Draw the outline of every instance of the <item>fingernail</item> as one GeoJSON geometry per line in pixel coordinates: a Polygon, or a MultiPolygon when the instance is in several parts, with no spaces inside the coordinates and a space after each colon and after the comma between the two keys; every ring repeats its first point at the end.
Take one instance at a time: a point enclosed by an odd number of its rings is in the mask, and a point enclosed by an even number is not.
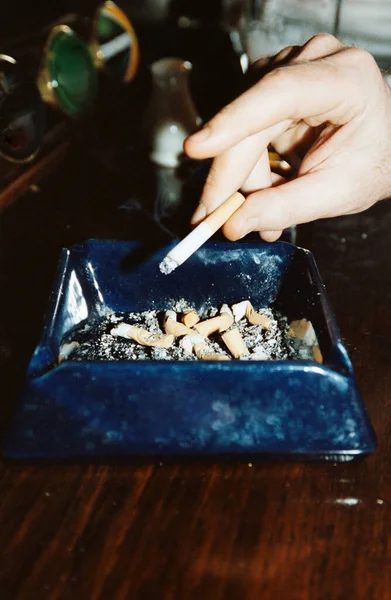
{"type": "Polygon", "coordinates": [[[201,130],[191,136],[190,137],[189,139],[196,142],[197,143],[202,143],[206,141],[209,137],[211,132],[209,126],[205,125],[201,130]]]}
{"type": "Polygon", "coordinates": [[[259,227],[259,223],[258,218],[254,217],[251,217],[246,221],[244,231],[242,235],[241,235],[239,239],[241,239],[250,233],[254,231],[257,231],[259,227]]]}
{"type": "Polygon", "coordinates": [[[203,204],[199,204],[191,219],[191,224],[196,224],[204,219],[206,215],[206,208],[203,204]]]}

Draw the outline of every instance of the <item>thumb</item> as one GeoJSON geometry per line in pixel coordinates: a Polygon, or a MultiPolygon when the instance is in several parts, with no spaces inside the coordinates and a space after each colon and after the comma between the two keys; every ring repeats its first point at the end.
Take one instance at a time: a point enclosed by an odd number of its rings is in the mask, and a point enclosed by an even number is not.
{"type": "Polygon", "coordinates": [[[227,238],[234,241],[243,237],[252,231],[267,232],[278,232],[293,225],[309,222],[317,219],[330,217],[346,214],[348,206],[352,204],[352,196],[356,197],[356,191],[352,189],[351,178],[342,173],[340,169],[331,168],[311,173],[277,187],[261,190],[249,195],[244,203],[224,225],[223,232],[227,238]]]}

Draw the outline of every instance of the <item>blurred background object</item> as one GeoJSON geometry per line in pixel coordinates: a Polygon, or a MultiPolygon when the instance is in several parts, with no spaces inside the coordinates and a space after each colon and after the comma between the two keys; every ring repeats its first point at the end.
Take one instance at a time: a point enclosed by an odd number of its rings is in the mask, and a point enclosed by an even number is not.
{"type": "Polygon", "coordinates": [[[183,153],[183,142],[188,136],[196,131],[201,124],[201,120],[194,105],[190,92],[188,79],[192,66],[190,62],[175,58],[165,58],[155,62],[151,65],[152,81],[152,90],[148,107],[144,115],[144,132],[148,141],[149,155],[153,162],[164,167],[178,167],[183,153]]]}
{"type": "Polygon", "coordinates": [[[97,94],[97,75],[92,56],[87,45],[69,26],[63,24],[54,27],[50,33],[44,49],[40,72],[38,78],[38,85],[43,99],[50,104],[58,108],[69,116],[75,117],[86,111],[95,101],[97,94]]]}
{"type": "Polygon", "coordinates": [[[136,75],[139,64],[139,47],[137,37],[134,29],[127,15],[113,1],[109,0],[97,8],[94,20],[91,47],[97,66],[105,70],[111,77],[128,84],[136,75]]]}
{"type": "Polygon", "coordinates": [[[45,110],[34,80],[20,66],[12,56],[0,55],[0,155],[13,163],[23,163],[31,161],[36,156],[43,141],[45,117],[45,110]]]}
{"type": "MultiPolygon", "coordinates": [[[[243,76],[249,64],[260,57],[278,52],[284,46],[303,43],[312,36],[321,32],[336,34],[345,42],[365,47],[374,54],[380,66],[386,71],[390,66],[391,44],[388,25],[391,21],[391,3],[387,0],[142,0],[121,0],[117,2],[96,0],[40,0],[33,4],[24,0],[15,0],[2,7],[0,26],[0,53],[14,57],[20,77],[34,80],[41,64],[40,88],[44,98],[50,102],[45,111],[33,87],[23,94],[28,107],[23,114],[17,109],[16,94],[12,102],[2,86],[0,117],[2,142],[0,164],[0,207],[18,197],[16,180],[37,183],[37,179],[54,167],[69,145],[84,143],[86,153],[109,173],[120,174],[134,184],[134,175],[128,177],[129,170],[137,171],[148,155],[148,142],[141,131],[141,124],[147,120],[146,112],[156,94],[156,81],[150,66],[171,57],[194,66],[188,76],[188,95],[194,104],[194,114],[205,122],[243,90],[243,76]],[[54,30],[58,34],[50,39],[50,52],[45,52],[45,42],[54,30]],[[15,164],[19,159],[32,162],[32,166],[15,164]],[[74,33],[57,30],[60,25],[70,28],[74,33]],[[19,116],[10,118],[10,104],[19,116]],[[53,110],[53,104],[63,110],[53,110]],[[46,112],[46,127],[42,124],[46,112]]],[[[145,186],[152,202],[155,186],[150,182],[169,181],[173,178],[156,172],[145,186]]],[[[159,95],[163,105],[172,93],[159,95]]],[[[14,65],[10,63],[3,68],[11,71],[14,65]]],[[[168,197],[172,196],[166,185],[168,197]]]]}

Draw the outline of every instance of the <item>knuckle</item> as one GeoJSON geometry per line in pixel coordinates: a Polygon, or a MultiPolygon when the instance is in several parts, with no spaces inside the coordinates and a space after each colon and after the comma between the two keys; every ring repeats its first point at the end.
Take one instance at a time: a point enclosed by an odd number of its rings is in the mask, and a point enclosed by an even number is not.
{"type": "Polygon", "coordinates": [[[351,47],[341,53],[343,62],[342,67],[346,75],[351,76],[351,82],[355,89],[359,98],[365,93],[366,96],[372,92],[384,89],[383,82],[383,76],[373,56],[368,51],[361,48],[351,47]]]}
{"type": "Polygon", "coordinates": [[[344,59],[350,64],[356,67],[367,70],[368,68],[372,68],[378,70],[376,62],[373,56],[366,50],[362,48],[354,47],[345,49],[344,53],[344,59]]]}
{"type": "Polygon", "coordinates": [[[290,106],[293,114],[298,110],[299,96],[295,93],[298,83],[297,74],[295,70],[295,65],[288,65],[279,67],[278,67],[265,76],[264,80],[264,84],[268,86],[270,92],[275,94],[276,98],[280,95],[283,96],[289,93],[290,97],[290,106]]]}
{"type": "Polygon", "coordinates": [[[204,186],[204,192],[208,197],[211,192],[212,194],[217,187],[218,183],[217,169],[212,165],[210,169],[206,180],[204,186]]]}
{"type": "Polygon", "coordinates": [[[342,45],[339,41],[334,35],[327,33],[321,33],[314,36],[310,39],[309,44],[314,45],[318,45],[319,47],[323,46],[325,48],[336,45],[336,44],[341,45],[342,45]]]}
{"type": "Polygon", "coordinates": [[[271,85],[276,87],[277,89],[284,88],[286,84],[288,75],[287,73],[287,69],[283,67],[277,67],[272,71],[265,76],[264,81],[271,85]]]}
{"type": "Polygon", "coordinates": [[[309,40],[305,45],[301,54],[301,58],[306,56],[316,58],[339,49],[343,48],[343,45],[337,38],[330,34],[326,33],[322,33],[316,35],[309,40]]]}

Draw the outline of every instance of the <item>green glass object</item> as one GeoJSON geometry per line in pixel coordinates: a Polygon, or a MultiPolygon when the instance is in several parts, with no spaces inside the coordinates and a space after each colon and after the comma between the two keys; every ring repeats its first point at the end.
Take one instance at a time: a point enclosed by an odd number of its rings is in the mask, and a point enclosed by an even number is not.
{"type": "Polygon", "coordinates": [[[106,67],[114,78],[120,81],[125,80],[131,58],[131,39],[123,27],[114,20],[112,16],[101,14],[97,20],[96,35],[99,46],[102,47],[109,42],[124,35],[128,38],[128,46],[111,57],[105,60],[106,67]]]}
{"type": "Polygon", "coordinates": [[[97,96],[97,72],[91,55],[87,45],[70,28],[62,26],[53,31],[48,42],[46,67],[49,84],[60,108],[70,116],[77,116],[91,106],[97,96]]]}
{"type": "Polygon", "coordinates": [[[125,12],[110,0],[108,0],[98,7],[94,22],[92,38],[90,42],[90,48],[95,60],[97,68],[104,71],[113,79],[123,83],[128,83],[133,80],[137,72],[139,64],[139,46],[137,36],[135,31],[125,12]]]}

